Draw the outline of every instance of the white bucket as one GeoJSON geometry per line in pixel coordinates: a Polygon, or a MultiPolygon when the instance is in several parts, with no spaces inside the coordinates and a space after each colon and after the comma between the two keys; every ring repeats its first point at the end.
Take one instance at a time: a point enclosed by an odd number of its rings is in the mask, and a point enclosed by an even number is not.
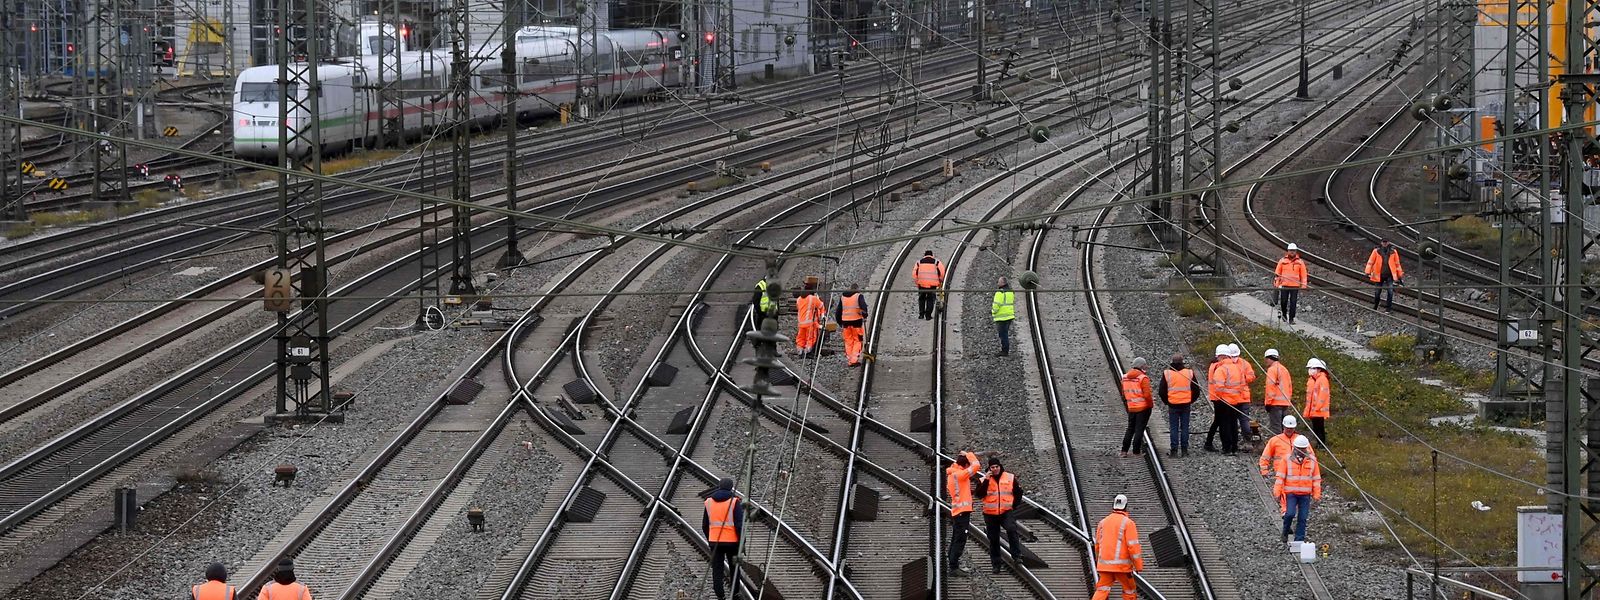
{"type": "Polygon", "coordinates": [[[1316,545],[1309,542],[1302,542],[1299,548],[1299,558],[1302,563],[1313,563],[1316,559],[1316,545]]]}

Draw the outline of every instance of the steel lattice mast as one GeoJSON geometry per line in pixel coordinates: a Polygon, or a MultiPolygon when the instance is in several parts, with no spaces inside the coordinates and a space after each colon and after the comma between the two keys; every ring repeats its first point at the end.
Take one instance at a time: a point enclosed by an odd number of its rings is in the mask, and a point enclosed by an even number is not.
{"type": "MultiPolygon", "coordinates": [[[[1181,102],[1184,123],[1182,169],[1177,184],[1187,189],[1207,186],[1222,181],[1222,153],[1220,35],[1217,0],[1195,0],[1187,3],[1183,50],[1177,58],[1182,61],[1183,88],[1181,102]],[[1201,61],[1209,58],[1208,64],[1203,73],[1201,61]]],[[[1182,204],[1178,215],[1181,267],[1187,276],[1219,277],[1224,275],[1222,255],[1220,207],[1216,192],[1201,195],[1186,194],[1176,200],[1182,204]],[[1215,219],[1210,228],[1202,227],[1202,208],[1215,219]],[[1197,236],[1206,236],[1204,241],[1196,240],[1197,236]]]]}
{"type": "MultiPolygon", "coordinates": [[[[0,220],[26,220],[27,216],[24,200],[23,182],[19,169],[20,165],[18,161],[21,155],[21,127],[13,123],[0,123],[0,155],[7,158],[0,162],[0,220]]],[[[22,116],[20,103],[23,74],[19,65],[0,64],[0,115],[18,118],[22,116]]],[[[0,10],[0,49],[7,55],[13,55],[16,48],[14,36],[18,26],[11,10],[0,10]]]]}
{"type": "MultiPolygon", "coordinates": [[[[92,12],[89,24],[93,44],[85,50],[91,55],[89,85],[93,99],[90,118],[92,131],[112,137],[125,137],[130,133],[124,119],[122,68],[123,46],[122,26],[127,6],[125,0],[92,0],[92,12]]],[[[126,185],[126,146],[105,141],[93,151],[92,184],[91,192],[93,200],[101,202],[124,202],[128,200],[126,185]]]]}
{"type": "MultiPolygon", "coordinates": [[[[449,97],[451,105],[453,142],[451,159],[452,177],[451,198],[461,204],[471,202],[471,151],[472,51],[470,40],[469,8],[466,0],[453,0],[451,11],[451,62],[449,72],[449,97]]],[[[451,275],[450,296],[469,304],[475,301],[476,293],[472,270],[471,211],[459,203],[450,208],[451,218],[451,275]]]]}

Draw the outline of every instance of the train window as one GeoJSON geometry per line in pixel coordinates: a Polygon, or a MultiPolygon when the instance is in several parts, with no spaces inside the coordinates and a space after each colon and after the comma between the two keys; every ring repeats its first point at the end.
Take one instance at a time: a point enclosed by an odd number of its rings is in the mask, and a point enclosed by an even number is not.
{"type": "MultiPolygon", "coordinates": [[[[239,97],[237,101],[242,103],[255,102],[271,103],[279,101],[279,83],[243,83],[240,87],[239,97]]],[[[293,96],[297,91],[297,84],[289,86],[289,93],[293,96]]]]}

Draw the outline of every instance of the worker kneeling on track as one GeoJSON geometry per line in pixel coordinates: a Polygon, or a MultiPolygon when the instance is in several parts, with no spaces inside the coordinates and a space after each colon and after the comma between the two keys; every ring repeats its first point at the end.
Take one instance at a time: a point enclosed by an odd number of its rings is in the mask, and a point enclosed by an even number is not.
{"type": "Polygon", "coordinates": [[[1133,574],[1145,570],[1137,527],[1127,512],[1127,497],[1119,493],[1114,499],[1112,512],[1100,521],[1095,531],[1094,543],[1095,565],[1098,576],[1093,600],[1108,600],[1113,583],[1120,586],[1122,600],[1137,600],[1137,585],[1133,574]]]}

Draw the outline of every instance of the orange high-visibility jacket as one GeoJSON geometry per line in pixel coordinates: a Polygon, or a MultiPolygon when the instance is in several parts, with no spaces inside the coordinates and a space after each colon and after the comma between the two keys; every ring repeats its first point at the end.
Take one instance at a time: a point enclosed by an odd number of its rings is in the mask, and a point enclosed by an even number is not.
{"type": "Polygon", "coordinates": [[[1227,401],[1231,387],[1229,379],[1231,374],[1226,357],[1218,357],[1208,367],[1207,385],[1210,391],[1213,401],[1227,401]]]}
{"type": "Polygon", "coordinates": [[[1125,400],[1128,411],[1133,412],[1148,410],[1152,407],[1153,394],[1150,379],[1141,369],[1130,369],[1121,380],[1122,393],[1125,400]]]}
{"type": "Polygon", "coordinates": [[[800,328],[820,326],[826,308],[822,300],[814,294],[809,294],[796,299],[798,323],[800,328]]]}
{"type": "Polygon", "coordinates": [[[707,541],[711,543],[735,543],[739,541],[735,520],[735,508],[739,498],[735,496],[723,501],[718,501],[708,497],[704,502],[706,512],[709,522],[707,541]]]}
{"type": "Polygon", "coordinates": [[[303,583],[295,582],[283,586],[274,581],[263,586],[258,596],[258,600],[313,600],[307,587],[303,583]]]}
{"type": "Polygon", "coordinates": [[[914,268],[914,283],[919,288],[936,288],[942,285],[945,275],[945,267],[941,262],[936,261],[932,262],[918,262],[914,268]]]}
{"type": "Polygon", "coordinates": [[[1230,404],[1250,404],[1252,394],[1250,386],[1257,378],[1253,366],[1241,357],[1235,357],[1230,361],[1235,371],[1235,378],[1238,383],[1236,387],[1237,391],[1234,401],[1230,401],[1230,404]]]}
{"type": "Polygon", "coordinates": [[[1317,417],[1326,418],[1331,417],[1330,408],[1331,401],[1329,380],[1326,372],[1320,370],[1308,378],[1305,391],[1306,403],[1304,415],[1309,418],[1317,417]]]}
{"type": "Polygon", "coordinates": [[[1125,511],[1114,511],[1098,523],[1095,535],[1096,570],[1100,572],[1131,572],[1142,571],[1144,567],[1136,524],[1132,520],[1125,511]]]}
{"type": "Polygon", "coordinates": [[[1293,388],[1291,375],[1287,368],[1280,362],[1273,362],[1268,368],[1266,373],[1265,394],[1264,404],[1268,406],[1291,406],[1292,392],[1293,388]]]}
{"type": "Polygon", "coordinates": [[[190,587],[193,600],[234,600],[237,592],[236,588],[221,581],[211,580],[204,583],[190,587]]]}
{"type": "Polygon", "coordinates": [[[1301,258],[1284,256],[1278,262],[1275,269],[1275,286],[1281,288],[1303,288],[1307,286],[1309,280],[1305,263],[1301,258]]]}
{"type": "Polygon", "coordinates": [[[971,483],[971,479],[979,470],[979,463],[975,453],[965,451],[963,455],[967,457],[968,467],[962,467],[958,464],[953,462],[946,468],[946,486],[951,502],[951,516],[957,516],[966,513],[970,513],[973,509],[973,497],[971,483]]]}
{"type": "Polygon", "coordinates": [[[1293,450],[1293,440],[1300,435],[1290,430],[1286,430],[1281,434],[1272,436],[1267,442],[1265,448],[1260,456],[1258,463],[1260,474],[1264,476],[1269,475],[1279,462],[1284,458],[1290,456],[1293,450]]]}
{"type": "Polygon", "coordinates": [[[1183,405],[1191,403],[1193,398],[1193,383],[1195,374],[1192,369],[1185,368],[1181,370],[1167,369],[1164,373],[1165,381],[1167,385],[1166,401],[1171,404],[1183,405]]]}
{"type": "Polygon", "coordinates": [[[988,515],[999,515],[1009,511],[1014,507],[1015,500],[1013,491],[1015,478],[1011,472],[1003,472],[997,480],[988,485],[984,501],[983,514],[988,515]]]}
{"type": "Polygon", "coordinates": [[[1315,456],[1308,453],[1302,461],[1296,461],[1291,454],[1279,460],[1274,488],[1274,496],[1281,499],[1287,494],[1310,495],[1316,500],[1320,500],[1322,493],[1322,479],[1319,462],[1315,456]]]}
{"type": "MultiPolygon", "coordinates": [[[[1381,282],[1383,260],[1379,248],[1374,248],[1369,255],[1365,268],[1365,272],[1370,282],[1375,283],[1381,282]]],[[[1401,265],[1398,249],[1391,247],[1387,261],[1392,279],[1397,280],[1403,278],[1404,271],[1401,265]]]]}
{"type": "Polygon", "coordinates": [[[859,294],[849,294],[841,297],[839,321],[844,325],[859,325],[864,321],[865,315],[861,303],[861,298],[859,294]]]}

